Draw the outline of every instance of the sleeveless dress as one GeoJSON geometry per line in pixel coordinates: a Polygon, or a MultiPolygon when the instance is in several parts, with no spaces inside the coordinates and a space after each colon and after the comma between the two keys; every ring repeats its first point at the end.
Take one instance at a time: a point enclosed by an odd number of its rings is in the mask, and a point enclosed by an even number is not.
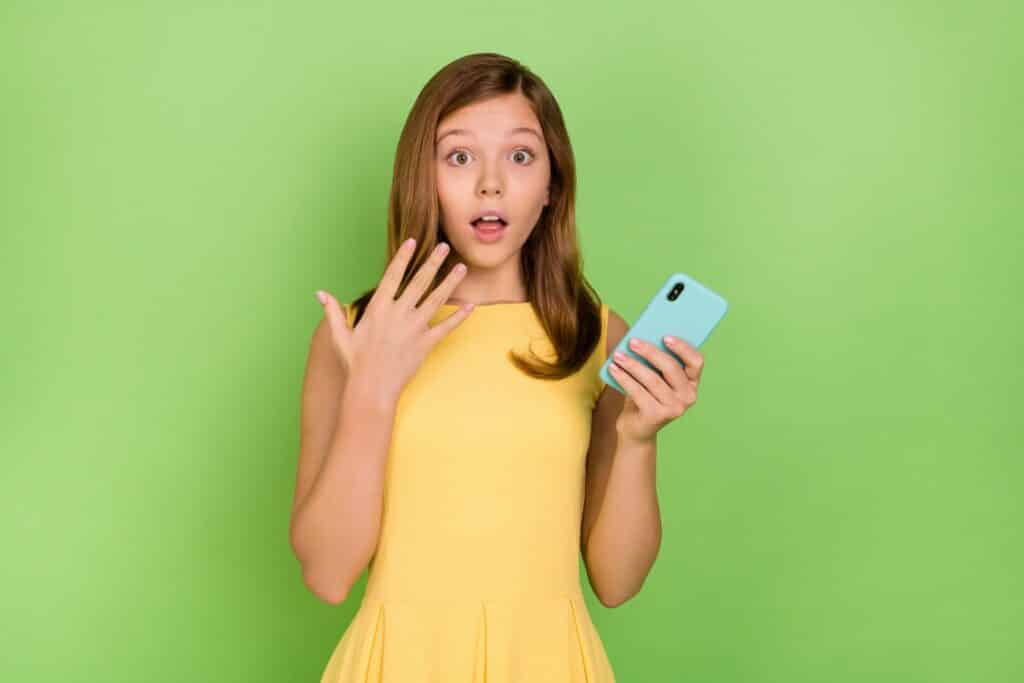
{"type": "MultiPolygon", "coordinates": [[[[605,359],[608,307],[601,303],[601,341],[582,369],[563,380],[536,380],[519,371],[506,357],[510,348],[529,356],[529,350],[551,362],[556,356],[530,301],[479,305],[433,348],[400,395],[386,465],[381,531],[361,604],[327,662],[320,683],[615,683],[614,673],[581,592],[580,532],[585,491],[585,462],[591,428],[591,412],[604,385],[598,372],[605,359]]],[[[431,319],[432,325],[456,311],[457,304],[443,304],[431,319]]],[[[349,305],[349,325],[356,314],[349,305]]]]}

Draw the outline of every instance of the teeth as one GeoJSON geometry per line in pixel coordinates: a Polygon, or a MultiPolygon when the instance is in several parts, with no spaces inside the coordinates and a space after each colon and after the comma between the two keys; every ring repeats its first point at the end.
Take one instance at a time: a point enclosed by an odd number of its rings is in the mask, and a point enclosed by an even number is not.
{"type": "Polygon", "coordinates": [[[496,216],[491,215],[489,216],[483,216],[478,220],[494,222],[500,221],[500,218],[496,216]]]}

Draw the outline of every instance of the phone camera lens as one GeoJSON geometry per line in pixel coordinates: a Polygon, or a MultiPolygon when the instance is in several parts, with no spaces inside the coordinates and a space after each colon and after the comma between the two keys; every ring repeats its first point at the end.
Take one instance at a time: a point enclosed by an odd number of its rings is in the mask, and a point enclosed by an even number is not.
{"type": "Polygon", "coordinates": [[[685,287],[684,282],[680,282],[675,284],[668,294],[668,300],[673,301],[678,297],[685,287]]]}

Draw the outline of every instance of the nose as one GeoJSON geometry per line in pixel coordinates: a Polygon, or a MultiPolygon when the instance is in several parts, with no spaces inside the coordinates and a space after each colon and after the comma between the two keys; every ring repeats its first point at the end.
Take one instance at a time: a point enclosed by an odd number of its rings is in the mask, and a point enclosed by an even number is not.
{"type": "Polygon", "coordinates": [[[484,170],[479,182],[479,191],[484,196],[500,196],[502,192],[502,182],[496,169],[491,165],[483,164],[484,170]]]}

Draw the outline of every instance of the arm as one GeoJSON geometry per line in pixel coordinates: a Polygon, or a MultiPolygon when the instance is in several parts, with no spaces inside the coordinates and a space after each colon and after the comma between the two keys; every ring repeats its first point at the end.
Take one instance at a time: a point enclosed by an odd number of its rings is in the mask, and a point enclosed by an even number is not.
{"type": "MultiPolygon", "coordinates": [[[[635,440],[620,429],[619,419],[626,397],[606,385],[594,408],[590,444],[587,455],[586,493],[581,534],[581,546],[590,584],[603,604],[608,607],[618,606],[638,592],[652,567],[660,547],[662,531],[655,476],[656,444],[654,440],[635,440]]],[[[606,356],[610,354],[628,330],[628,323],[613,311],[609,311],[606,356]]]]}
{"type": "Polygon", "coordinates": [[[303,580],[312,592],[324,601],[334,604],[341,603],[372,557],[379,537],[385,469],[394,420],[396,400],[373,389],[359,377],[348,378],[332,346],[329,326],[325,317],[313,333],[302,393],[301,431],[297,478],[290,525],[290,544],[301,565],[303,580]]]}

